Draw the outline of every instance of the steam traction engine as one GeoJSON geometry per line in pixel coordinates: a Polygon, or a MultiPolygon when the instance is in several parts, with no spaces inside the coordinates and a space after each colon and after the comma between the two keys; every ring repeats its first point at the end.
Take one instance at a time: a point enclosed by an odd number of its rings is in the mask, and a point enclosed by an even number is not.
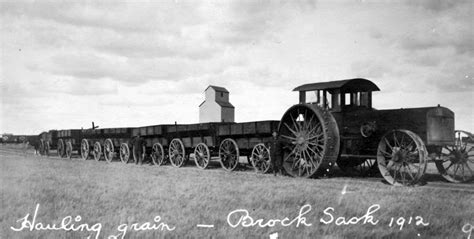
{"type": "Polygon", "coordinates": [[[281,120],[279,127],[280,134],[287,144],[283,165],[288,174],[298,177],[309,177],[323,175],[336,163],[344,171],[356,172],[362,175],[372,174],[379,171],[387,182],[396,185],[409,185],[416,184],[424,174],[427,166],[428,159],[434,160],[439,171],[443,177],[452,182],[467,182],[473,178],[474,156],[472,135],[466,131],[454,131],[454,112],[441,106],[421,108],[381,110],[372,109],[372,91],[379,91],[378,87],[369,80],[357,78],[346,80],[302,85],[293,90],[299,92],[299,104],[293,106],[286,111],[281,120]]]}

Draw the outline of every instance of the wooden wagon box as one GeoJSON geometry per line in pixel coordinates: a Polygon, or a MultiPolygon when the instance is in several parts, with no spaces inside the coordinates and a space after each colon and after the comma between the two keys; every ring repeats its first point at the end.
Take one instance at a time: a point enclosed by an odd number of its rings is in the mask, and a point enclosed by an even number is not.
{"type": "Polygon", "coordinates": [[[219,125],[218,127],[217,134],[220,136],[226,135],[230,135],[231,129],[230,131],[231,125],[219,125]]]}
{"type": "Polygon", "coordinates": [[[177,132],[182,132],[187,131],[187,125],[172,125],[168,126],[168,132],[174,133],[177,132]]]}
{"type": "Polygon", "coordinates": [[[163,133],[163,126],[154,126],[153,129],[153,134],[156,135],[162,135],[163,133]]]}
{"type": "Polygon", "coordinates": [[[255,123],[258,125],[256,126],[257,130],[257,133],[262,134],[270,134],[275,130],[277,130],[279,122],[280,121],[260,121],[255,123]]]}
{"type": "Polygon", "coordinates": [[[203,143],[207,145],[208,147],[212,147],[216,146],[215,138],[211,136],[206,136],[204,137],[203,138],[203,143]]]}
{"type": "Polygon", "coordinates": [[[234,124],[230,126],[230,134],[233,135],[239,135],[243,134],[243,125],[241,124],[234,124]]]}
{"type": "Polygon", "coordinates": [[[256,122],[248,122],[246,123],[242,123],[243,130],[243,134],[255,134],[256,132],[256,122]]]}
{"type": "Polygon", "coordinates": [[[261,121],[249,122],[230,124],[219,125],[218,127],[217,134],[220,136],[232,136],[245,135],[266,134],[271,135],[272,131],[277,129],[279,121],[270,120],[268,121],[261,121]]]}
{"type": "Polygon", "coordinates": [[[249,147],[249,139],[247,138],[239,138],[235,140],[237,141],[236,142],[239,148],[242,149],[248,149],[249,147]]]}
{"type": "Polygon", "coordinates": [[[197,124],[191,124],[187,126],[187,131],[195,131],[199,130],[200,127],[199,126],[201,125],[197,124]]]}
{"type": "Polygon", "coordinates": [[[167,139],[163,137],[159,137],[157,138],[153,137],[152,139],[151,137],[151,144],[148,146],[151,146],[155,144],[156,143],[160,143],[163,147],[167,147],[168,145],[168,141],[167,139]]]}

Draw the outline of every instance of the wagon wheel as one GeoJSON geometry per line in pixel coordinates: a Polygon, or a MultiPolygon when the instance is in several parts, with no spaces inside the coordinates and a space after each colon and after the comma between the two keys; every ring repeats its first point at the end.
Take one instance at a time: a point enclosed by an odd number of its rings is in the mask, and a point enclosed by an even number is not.
{"type": "Polygon", "coordinates": [[[93,151],[93,155],[95,160],[98,161],[100,160],[102,153],[102,148],[100,142],[95,142],[94,144],[93,151]]]}
{"type": "Polygon", "coordinates": [[[182,167],[184,164],[186,159],[185,158],[185,149],[183,144],[181,140],[179,139],[173,139],[170,144],[169,147],[169,157],[171,164],[175,167],[182,167]]]}
{"type": "Polygon", "coordinates": [[[65,147],[63,139],[59,139],[57,145],[57,149],[58,157],[59,157],[63,158],[65,155],[65,147]]]}
{"type": "Polygon", "coordinates": [[[239,154],[239,149],[237,143],[232,139],[228,138],[221,142],[219,149],[219,153],[220,163],[223,168],[228,171],[233,171],[237,166],[239,162],[240,152],[239,154]]]}
{"type": "Polygon", "coordinates": [[[163,146],[159,143],[155,143],[152,148],[152,152],[151,154],[152,160],[155,165],[160,166],[164,164],[164,156],[165,158],[163,146]]]}
{"type": "Polygon", "coordinates": [[[115,153],[114,151],[114,147],[113,143],[111,139],[106,139],[104,143],[104,155],[105,159],[108,163],[112,162],[115,153]]]}
{"type": "Polygon", "coordinates": [[[377,161],[380,172],[387,182],[394,185],[412,185],[418,182],[426,171],[427,161],[427,151],[423,142],[419,136],[412,132],[407,130],[394,130],[384,135],[379,143],[377,153],[377,161]]]}
{"type": "Polygon", "coordinates": [[[123,143],[120,145],[119,154],[120,158],[123,163],[128,163],[130,156],[130,151],[127,143],[123,143]]]}
{"type": "Polygon", "coordinates": [[[89,156],[90,148],[89,143],[87,139],[82,139],[81,144],[81,156],[83,160],[87,160],[89,156]]]}
{"type": "Polygon", "coordinates": [[[292,107],[286,111],[281,120],[279,126],[279,134],[285,141],[283,167],[290,176],[310,178],[308,177],[325,175],[334,164],[338,156],[340,143],[338,126],[332,114],[326,110],[315,105],[300,104],[292,107]]]}
{"type": "Polygon", "coordinates": [[[72,154],[73,148],[72,143],[69,141],[66,142],[66,146],[65,153],[67,158],[70,159],[72,158],[72,154]]]}
{"type": "Polygon", "coordinates": [[[196,147],[194,151],[194,159],[196,166],[202,169],[206,169],[208,166],[210,159],[210,153],[209,149],[207,145],[203,143],[199,143],[196,147]]]}
{"type": "Polygon", "coordinates": [[[251,158],[250,156],[251,165],[253,166],[256,171],[263,173],[267,173],[271,167],[271,164],[270,149],[266,147],[263,143],[258,143],[260,144],[255,145],[252,151],[251,158]]]}
{"type": "Polygon", "coordinates": [[[354,176],[369,177],[378,175],[377,162],[376,158],[372,159],[349,158],[339,158],[336,163],[337,163],[338,167],[345,173],[350,176],[354,176]]]}
{"type": "Polygon", "coordinates": [[[474,169],[474,136],[470,133],[465,131],[457,130],[455,132],[455,145],[447,145],[442,148],[438,158],[435,162],[439,172],[445,179],[451,182],[456,183],[461,183],[468,182],[472,180],[474,175],[473,171],[474,169]]]}

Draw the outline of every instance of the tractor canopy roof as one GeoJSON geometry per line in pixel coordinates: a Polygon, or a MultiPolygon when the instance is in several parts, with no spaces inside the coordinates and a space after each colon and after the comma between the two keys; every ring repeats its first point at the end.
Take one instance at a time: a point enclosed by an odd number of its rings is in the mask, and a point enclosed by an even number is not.
{"type": "Polygon", "coordinates": [[[360,92],[379,91],[380,89],[372,82],[366,79],[360,78],[353,78],[355,79],[350,79],[335,81],[314,83],[306,84],[296,87],[293,91],[310,91],[321,90],[334,91],[339,89],[341,93],[342,92],[350,93],[353,92],[360,92]]]}

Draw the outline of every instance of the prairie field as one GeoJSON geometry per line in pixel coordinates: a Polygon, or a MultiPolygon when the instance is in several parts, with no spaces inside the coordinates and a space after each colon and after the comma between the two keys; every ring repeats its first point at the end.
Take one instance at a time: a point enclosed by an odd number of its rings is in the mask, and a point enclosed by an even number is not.
{"type": "MultiPolygon", "coordinates": [[[[100,161],[34,156],[30,150],[26,153],[12,147],[0,146],[0,189],[1,193],[0,238],[251,238],[468,238],[474,226],[474,187],[457,190],[445,187],[420,186],[414,187],[394,187],[383,183],[381,178],[370,180],[335,175],[328,178],[314,179],[301,179],[257,173],[248,168],[242,167],[236,172],[227,172],[220,168],[218,163],[206,170],[198,169],[191,160],[182,168],[175,168],[169,165],[159,167],[148,164],[139,165],[100,161]],[[27,223],[21,223],[25,217],[33,224],[62,224],[67,216],[75,225],[86,224],[91,228],[76,231],[63,229],[53,230],[40,230],[36,227],[26,227],[27,223]],[[31,221],[39,204],[34,222],[31,221]]],[[[438,176],[430,176],[434,181],[443,181],[438,176]]]]}

